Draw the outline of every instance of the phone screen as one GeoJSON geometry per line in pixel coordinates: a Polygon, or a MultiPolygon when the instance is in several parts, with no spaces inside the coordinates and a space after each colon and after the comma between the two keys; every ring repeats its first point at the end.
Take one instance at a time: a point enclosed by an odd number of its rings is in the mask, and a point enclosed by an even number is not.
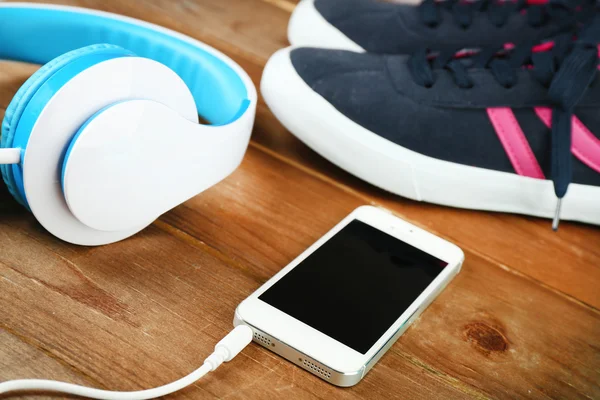
{"type": "Polygon", "coordinates": [[[447,263],[431,255],[358,220],[350,223],[261,295],[259,299],[336,340],[363,354],[367,352],[447,265],[447,263]]]}

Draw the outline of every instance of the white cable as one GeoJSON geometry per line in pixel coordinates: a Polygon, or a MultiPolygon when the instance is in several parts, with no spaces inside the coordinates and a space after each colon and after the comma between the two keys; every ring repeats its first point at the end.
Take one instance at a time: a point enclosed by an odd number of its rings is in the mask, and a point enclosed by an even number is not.
{"type": "Polygon", "coordinates": [[[145,400],[167,395],[182,389],[194,383],[209,372],[213,371],[223,363],[230,361],[252,341],[253,332],[248,326],[239,325],[215,346],[215,351],[208,357],[200,368],[186,376],[176,381],[166,385],[151,389],[139,391],[125,392],[112,391],[96,389],[58,381],[31,379],[13,380],[0,383],[0,396],[8,392],[21,391],[47,391],[58,392],[102,400],[145,400]]]}
{"type": "Polygon", "coordinates": [[[16,148],[4,148],[0,149],[0,164],[16,164],[20,162],[21,150],[22,149],[16,148]]]}

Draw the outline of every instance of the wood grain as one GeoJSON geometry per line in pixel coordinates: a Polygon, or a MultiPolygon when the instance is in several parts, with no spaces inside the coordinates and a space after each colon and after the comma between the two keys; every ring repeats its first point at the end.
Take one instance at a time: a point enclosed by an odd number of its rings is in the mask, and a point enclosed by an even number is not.
{"type": "MultiPolygon", "coordinates": [[[[250,345],[240,357],[172,398],[296,399],[479,398],[600,398],[600,229],[566,222],[555,235],[546,221],[519,216],[450,209],[406,200],[373,188],[329,164],[288,133],[261,102],[250,149],[241,167],[230,178],[168,213],[139,235],[118,244],[97,248],[76,247],[54,239],[0,187],[0,381],[20,377],[53,378],[105,388],[131,390],[152,387],[176,379],[196,368],[230,327],[236,305],[359,204],[381,205],[401,216],[459,244],[468,256],[463,271],[359,385],[350,389],[335,388],[256,345],[250,345]]],[[[101,9],[140,18],[184,32],[222,50],[241,64],[258,84],[263,66],[271,52],[287,44],[285,30],[294,0],[245,0],[131,1],[71,0],[62,3],[101,9]]],[[[0,108],[5,108],[20,85],[38,67],[5,61],[0,66],[0,108]]]]}

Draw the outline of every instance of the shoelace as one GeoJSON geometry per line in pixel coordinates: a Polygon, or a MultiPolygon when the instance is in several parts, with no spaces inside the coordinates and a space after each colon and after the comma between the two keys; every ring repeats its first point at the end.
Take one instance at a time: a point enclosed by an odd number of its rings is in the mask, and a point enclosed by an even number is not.
{"type": "MultiPolygon", "coordinates": [[[[505,25],[512,14],[526,10],[529,24],[534,27],[544,26],[550,19],[566,26],[573,24],[576,19],[576,7],[592,4],[590,1],[551,0],[543,4],[539,4],[526,0],[508,1],[480,0],[476,1],[454,0],[437,1],[433,0],[423,0],[420,6],[421,18],[424,24],[432,28],[437,27],[442,21],[442,9],[451,10],[455,23],[463,29],[468,29],[472,24],[477,13],[487,13],[490,22],[497,27],[501,27],[505,25]]],[[[579,13],[585,18],[585,12],[579,13]]]]}
{"type": "Polygon", "coordinates": [[[488,68],[497,81],[506,88],[510,88],[518,84],[517,71],[527,65],[532,76],[548,89],[548,94],[552,104],[551,159],[551,176],[558,201],[553,226],[556,231],[559,222],[561,202],[567,191],[572,178],[571,133],[571,123],[573,111],[598,73],[599,58],[597,49],[600,42],[600,15],[596,15],[590,23],[580,30],[576,41],[567,33],[555,38],[553,46],[549,51],[534,52],[532,44],[523,44],[507,52],[498,53],[497,49],[488,49],[466,58],[457,58],[452,55],[439,55],[432,59],[427,50],[421,50],[409,59],[408,66],[416,83],[427,88],[435,85],[435,70],[443,68],[451,72],[457,86],[467,89],[474,86],[469,74],[469,68],[488,68]]]}

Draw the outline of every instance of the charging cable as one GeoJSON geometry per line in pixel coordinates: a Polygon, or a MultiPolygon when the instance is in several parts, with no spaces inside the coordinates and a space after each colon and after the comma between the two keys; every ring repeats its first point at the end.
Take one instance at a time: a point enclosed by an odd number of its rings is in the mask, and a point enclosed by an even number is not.
{"type": "Polygon", "coordinates": [[[20,162],[21,150],[20,148],[1,148],[0,151],[0,164],[16,164],[20,162]]]}
{"type": "Polygon", "coordinates": [[[50,391],[104,400],[140,400],[151,399],[170,394],[182,389],[194,383],[208,373],[215,370],[224,362],[229,362],[243,350],[252,340],[253,334],[252,329],[244,325],[239,325],[215,346],[215,351],[208,357],[200,368],[186,376],[176,381],[166,385],[151,389],[139,391],[123,392],[96,389],[57,381],[33,379],[12,380],[0,383],[0,396],[8,392],[21,391],[50,391]]]}

